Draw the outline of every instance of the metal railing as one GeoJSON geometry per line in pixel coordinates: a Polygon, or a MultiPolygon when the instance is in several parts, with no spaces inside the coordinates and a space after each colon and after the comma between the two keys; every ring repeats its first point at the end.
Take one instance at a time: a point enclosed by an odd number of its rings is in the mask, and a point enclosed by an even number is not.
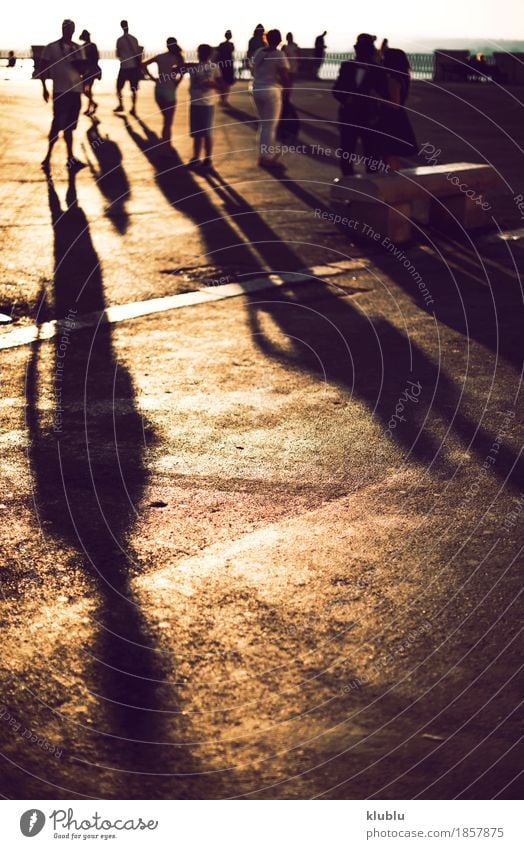
{"type": "MultiPolygon", "coordinates": [[[[434,69],[434,53],[411,53],[408,54],[412,69],[412,79],[432,79],[434,69]]],[[[336,79],[341,62],[353,58],[353,52],[330,52],[326,53],[318,74],[319,78],[327,81],[336,79]]],[[[246,79],[250,77],[247,61],[247,54],[243,51],[236,51],[234,61],[237,79],[246,79]]],[[[115,50],[100,50],[100,58],[104,60],[115,60],[115,50]]],[[[197,62],[197,55],[196,50],[185,50],[186,62],[197,62]]],[[[26,51],[17,51],[17,59],[31,59],[31,50],[26,51]]],[[[146,50],[145,54],[148,58],[158,52],[146,50]]],[[[315,61],[307,55],[302,58],[302,62],[315,61]]],[[[7,56],[7,50],[0,50],[0,56],[7,56]]],[[[313,51],[308,50],[304,52],[309,54],[313,51]]]]}

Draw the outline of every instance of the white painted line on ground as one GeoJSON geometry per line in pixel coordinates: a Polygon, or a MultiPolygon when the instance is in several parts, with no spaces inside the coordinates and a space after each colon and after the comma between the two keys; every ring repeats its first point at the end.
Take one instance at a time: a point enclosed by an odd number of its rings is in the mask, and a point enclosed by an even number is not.
{"type": "Polygon", "coordinates": [[[268,274],[238,283],[231,283],[218,286],[201,288],[196,291],[109,307],[102,312],[96,312],[80,316],[73,321],[53,320],[37,325],[15,329],[0,336],[0,350],[18,347],[40,340],[48,340],[60,334],[63,328],[67,327],[68,333],[95,326],[99,323],[114,323],[180,308],[216,301],[291,284],[301,284],[316,279],[337,276],[350,270],[367,268],[359,261],[344,261],[327,266],[321,266],[295,272],[286,272],[278,274],[268,274]]]}

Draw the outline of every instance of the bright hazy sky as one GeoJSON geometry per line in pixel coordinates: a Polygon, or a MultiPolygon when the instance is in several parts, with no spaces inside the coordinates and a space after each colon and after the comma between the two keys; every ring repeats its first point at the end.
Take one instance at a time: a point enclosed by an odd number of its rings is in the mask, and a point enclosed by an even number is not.
{"type": "Polygon", "coordinates": [[[292,30],[299,45],[312,46],[315,35],[326,29],[328,50],[350,50],[359,31],[376,33],[379,39],[385,36],[400,46],[406,41],[443,38],[524,39],[524,13],[522,0],[434,0],[430,2],[379,0],[366,4],[339,0],[323,3],[311,0],[266,0],[258,5],[238,0],[193,0],[176,2],[137,0],[89,0],[82,2],[78,0],[23,0],[18,3],[4,2],[1,15],[0,48],[26,48],[31,44],[42,44],[59,37],[61,20],[70,16],[77,24],[76,37],[85,26],[101,49],[111,49],[119,33],[120,18],[129,19],[130,31],[148,51],[164,45],[166,36],[174,35],[182,46],[191,49],[203,41],[218,44],[226,28],[231,28],[238,49],[243,51],[255,25],[260,21],[266,28],[279,27],[283,33],[292,30]],[[370,12],[362,9],[369,4],[370,12]]]}

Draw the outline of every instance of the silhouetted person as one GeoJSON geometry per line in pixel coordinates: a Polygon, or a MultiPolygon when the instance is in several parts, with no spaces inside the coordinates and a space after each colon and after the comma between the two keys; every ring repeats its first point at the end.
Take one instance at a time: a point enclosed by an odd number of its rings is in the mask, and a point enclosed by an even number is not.
{"type": "Polygon", "coordinates": [[[88,100],[88,108],[84,114],[91,116],[96,112],[98,105],[94,100],[92,93],[94,81],[101,79],[102,73],[99,64],[99,52],[96,44],[91,41],[90,33],[84,29],[80,36],[80,40],[84,43],[84,52],[86,64],[83,76],[83,91],[88,100]]]}
{"type": "Polygon", "coordinates": [[[400,170],[400,157],[414,156],[418,148],[412,126],[407,112],[404,107],[409,91],[411,70],[409,60],[405,52],[399,49],[387,48],[384,53],[383,66],[387,75],[388,103],[382,104],[378,128],[380,132],[377,136],[377,148],[389,166],[393,170],[400,170]]]}
{"type": "Polygon", "coordinates": [[[177,90],[178,86],[182,80],[182,73],[179,66],[184,65],[184,55],[175,37],[169,37],[166,42],[167,51],[157,55],[144,62],[142,66],[147,76],[155,82],[155,99],[163,115],[162,141],[170,148],[172,128],[176,108],[177,90]],[[158,77],[152,75],[148,67],[152,64],[157,64],[158,77]]]}
{"type": "Polygon", "coordinates": [[[380,57],[380,61],[382,61],[384,57],[385,53],[389,46],[388,40],[389,39],[385,38],[382,41],[381,46],[379,52],[380,57]]]}
{"type": "Polygon", "coordinates": [[[299,62],[300,50],[293,37],[293,33],[289,32],[286,35],[286,42],[282,48],[282,50],[288,59],[289,67],[289,88],[291,88],[298,74],[299,68],[299,62]]]}
{"type": "Polygon", "coordinates": [[[213,48],[207,44],[200,44],[197,49],[198,63],[186,63],[185,70],[190,74],[190,134],[193,139],[193,157],[190,167],[201,167],[212,170],[213,126],[215,105],[217,93],[221,90],[221,74],[216,64],[212,62],[213,48]],[[200,158],[204,146],[205,157],[202,162],[200,158]]]}
{"type": "Polygon", "coordinates": [[[268,46],[257,51],[253,59],[253,95],[259,118],[258,145],[259,149],[259,165],[270,168],[281,167],[277,160],[275,148],[277,127],[281,115],[283,103],[283,89],[289,87],[289,62],[284,53],[278,49],[282,39],[280,31],[272,28],[267,34],[268,46]]]}
{"type": "Polygon", "coordinates": [[[315,59],[314,70],[314,75],[318,77],[324,58],[326,49],[325,37],[328,31],[324,31],[324,32],[316,37],[314,44],[314,55],[315,59]]]}
{"type": "Polygon", "coordinates": [[[120,67],[117,79],[116,91],[117,91],[118,104],[114,111],[117,112],[123,112],[122,91],[126,82],[128,82],[130,86],[132,94],[132,105],[131,114],[136,115],[136,104],[142,60],[142,48],[139,46],[137,38],[129,33],[128,21],[122,20],[120,24],[124,34],[116,41],[116,53],[117,57],[120,61],[120,67]]]}
{"type": "Polygon", "coordinates": [[[53,118],[50,130],[47,154],[42,162],[42,167],[47,173],[49,170],[52,151],[61,131],[67,144],[68,166],[75,171],[86,166],[75,158],[73,152],[73,133],[76,128],[81,105],[81,94],[83,90],[82,72],[84,68],[84,57],[83,48],[72,40],[75,28],[74,22],[66,18],[62,25],[62,38],[47,45],[44,49],[37,77],[41,79],[43,87],[43,96],[46,103],[50,100],[46,82],[46,78],[51,78],[53,83],[53,118]]]}
{"type": "MultiPolygon", "coordinates": [[[[342,173],[347,176],[354,172],[351,154],[355,152],[358,140],[361,139],[365,156],[371,159],[377,146],[375,135],[380,113],[379,102],[388,98],[387,81],[385,71],[375,63],[376,52],[374,44],[376,36],[363,33],[358,36],[355,46],[355,60],[346,61],[341,64],[338,78],[333,89],[333,94],[340,104],[339,111],[340,137],[342,152],[340,159],[342,173]]],[[[369,170],[369,160],[367,164],[369,170]]]]}
{"type": "Polygon", "coordinates": [[[267,42],[264,28],[262,24],[258,24],[255,28],[253,34],[248,43],[247,57],[248,61],[252,60],[256,52],[262,48],[267,46],[267,42]]]}
{"type": "Polygon", "coordinates": [[[7,66],[8,68],[12,68],[15,67],[17,59],[16,58],[14,51],[10,50],[8,53],[7,66]]]}
{"type": "Polygon", "coordinates": [[[288,85],[283,88],[283,98],[281,115],[277,130],[277,138],[284,143],[295,143],[299,133],[300,125],[297,112],[291,101],[291,94],[294,82],[298,75],[300,50],[298,46],[295,42],[292,33],[288,32],[286,36],[286,42],[282,48],[282,52],[285,54],[289,64],[288,81],[288,85]]]}
{"type": "Polygon", "coordinates": [[[235,48],[232,42],[232,34],[230,30],[225,31],[225,40],[218,46],[217,53],[217,58],[218,64],[222,77],[222,90],[220,96],[221,105],[226,108],[229,104],[228,99],[229,92],[235,81],[234,58],[234,52],[235,48]]]}
{"type": "Polygon", "coordinates": [[[314,45],[314,54],[317,59],[322,59],[324,58],[326,46],[325,41],[325,36],[327,35],[327,31],[324,31],[323,33],[316,37],[314,45]]]}

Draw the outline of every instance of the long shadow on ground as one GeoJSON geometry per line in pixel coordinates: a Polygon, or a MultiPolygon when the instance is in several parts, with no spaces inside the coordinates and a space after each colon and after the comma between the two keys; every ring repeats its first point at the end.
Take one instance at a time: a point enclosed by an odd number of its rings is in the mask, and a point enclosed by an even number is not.
{"type": "MultiPolygon", "coordinates": [[[[177,748],[177,699],[167,658],[162,658],[130,584],[137,569],[129,540],[149,478],[145,463],[146,439],[155,437],[137,409],[132,379],[126,367],[118,360],[113,346],[111,326],[102,321],[94,328],[71,331],[77,316],[95,311],[103,313],[105,302],[100,263],[90,236],[88,221],[77,200],[74,175],[70,175],[66,208],[62,208],[52,180],[47,184],[55,244],[54,313],[61,323],[55,340],[51,379],[55,406],[50,413],[43,408],[40,387],[44,378],[42,360],[44,343],[34,343],[27,374],[27,421],[30,439],[29,453],[34,481],[34,499],[39,520],[60,545],[65,544],[74,551],[69,568],[80,571],[96,604],[91,617],[95,636],[92,645],[86,646],[81,677],[98,720],[88,731],[66,714],[62,720],[64,737],[81,763],[72,768],[60,764],[70,792],[133,798],[191,795],[191,780],[176,780],[177,772],[195,772],[189,753],[177,748]]],[[[47,781],[48,757],[39,778],[47,781]]]]}

